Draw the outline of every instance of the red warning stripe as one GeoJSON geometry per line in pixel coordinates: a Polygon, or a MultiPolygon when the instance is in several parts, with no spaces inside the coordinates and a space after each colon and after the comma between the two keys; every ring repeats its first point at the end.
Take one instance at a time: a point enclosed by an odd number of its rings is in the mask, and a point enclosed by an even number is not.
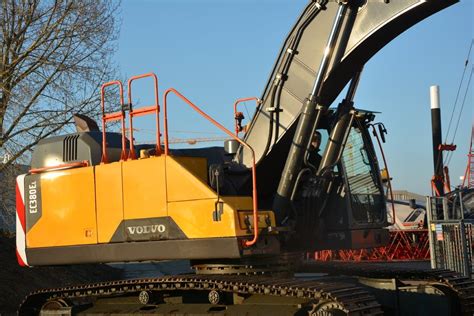
{"type": "Polygon", "coordinates": [[[20,191],[17,182],[16,187],[16,207],[17,215],[20,221],[23,231],[26,232],[25,215],[25,207],[24,203],[23,198],[20,191]]]}
{"type": "Polygon", "coordinates": [[[23,261],[23,259],[21,257],[21,256],[18,251],[17,249],[16,251],[17,261],[19,265],[23,267],[26,266],[28,265],[23,261]]]}

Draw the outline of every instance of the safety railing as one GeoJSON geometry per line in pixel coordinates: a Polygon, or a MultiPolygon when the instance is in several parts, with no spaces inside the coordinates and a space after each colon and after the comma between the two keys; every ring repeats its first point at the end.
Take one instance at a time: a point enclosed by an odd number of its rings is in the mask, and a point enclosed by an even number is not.
{"type": "Polygon", "coordinates": [[[460,221],[444,222],[433,222],[430,230],[431,250],[431,256],[432,268],[443,269],[450,269],[458,272],[466,276],[470,277],[472,273],[473,263],[472,253],[473,249],[474,236],[473,221],[471,220],[458,220],[460,221]]]}
{"type": "Polygon", "coordinates": [[[386,246],[374,248],[360,249],[321,250],[315,252],[310,258],[319,261],[374,261],[378,262],[383,261],[387,262],[394,261],[402,261],[429,260],[430,257],[428,233],[426,229],[412,229],[408,230],[392,230],[389,232],[390,236],[389,242],[386,246]]]}
{"type": "Polygon", "coordinates": [[[158,84],[158,80],[157,76],[153,73],[149,73],[131,77],[128,81],[128,95],[129,111],[130,137],[129,144],[130,142],[129,159],[135,159],[134,141],[133,132],[133,121],[134,117],[142,116],[151,114],[155,114],[156,120],[156,155],[161,155],[160,136],[159,112],[160,110],[159,105],[158,84]],[[132,82],[141,79],[148,77],[152,77],[154,84],[154,99],[155,103],[150,106],[144,106],[137,109],[133,109],[132,102],[132,82]]]}
{"type": "Polygon", "coordinates": [[[241,133],[242,129],[241,122],[244,117],[242,113],[243,112],[237,112],[237,107],[239,103],[250,101],[255,101],[257,106],[261,103],[260,99],[256,97],[250,97],[246,98],[242,98],[238,99],[234,102],[234,109],[235,129],[235,134],[237,137],[240,131],[241,133]]]}
{"type": "Polygon", "coordinates": [[[185,97],[179,92],[175,88],[170,88],[164,92],[163,114],[164,116],[164,147],[165,155],[169,154],[168,128],[167,115],[167,98],[170,93],[174,94],[188,105],[195,111],[225,133],[230,137],[234,139],[238,142],[243,146],[249,149],[252,155],[252,181],[253,189],[252,187],[253,210],[253,224],[254,236],[252,240],[246,240],[244,243],[245,246],[250,246],[254,245],[257,241],[258,237],[258,213],[257,190],[256,173],[255,154],[253,148],[219,123],[207,114],[185,97]]]}
{"type": "Polygon", "coordinates": [[[107,151],[106,128],[107,122],[116,121],[121,120],[122,145],[122,149],[120,159],[122,160],[126,160],[126,146],[125,123],[125,114],[123,106],[124,105],[123,88],[123,84],[119,81],[111,81],[102,85],[101,90],[101,99],[102,121],[102,152],[101,163],[108,163],[107,151]],[[120,111],[106,114],[105,107],[105,88],[116,85],[119,87],[120,107],[120,111]]]}
{"type": "Polygon", "coordinates": [[[460,192],[458,196],[427,197],[427,209],[431,259],[431,264],[432,268],[443,269],[450,269],[470,277],[473,272],[474,260],[473,256],[474,244],[474,220],[470,219],[464,219],[462,200],[462,195],[460,192]]]}

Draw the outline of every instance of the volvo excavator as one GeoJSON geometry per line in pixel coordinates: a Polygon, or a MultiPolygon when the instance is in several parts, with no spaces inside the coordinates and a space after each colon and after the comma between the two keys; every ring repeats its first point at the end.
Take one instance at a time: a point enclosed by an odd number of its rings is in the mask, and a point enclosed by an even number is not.
{"type": "Polygon", "coordinates": [[[37,291],[28,295],[19,308],[19,315],[145,314],[310,315],[471,315],[474,310],[474,282],[449,270],[427,270],[365,264],[307,263],[302,260],[303,254],[320,249],[354,249],[383,246],[388,239],[386,204],[378,163],[368,129],[375,124],[375,112],[357,108],[353,101],[364,64],[390,41],[415,24],[456,2],[451,0],[312,0],[306,6],[285,40],[244,137],[240,138],[213,119],[175,88],[166,90],[159,101],[157,76],[152,73],[131,78],[127,83],[128,101],[124,102],[125,88],[119,80],[102,85],[102,127],[80,115],[78,133],[51,137],[40,142],[33,152],[30,172],[17,178],[17,255],[20,266],[34,266],[189,259],[195,273],[143,279],[124,280],[37,291]],[[170,94],[178,97],[181,105],[190,107],[230,137],[223,148],[169,149],[167,114],[170,94]],[[150,114],[156,122],[156,144],[134,144],[134,118],[150,114]],[[144,78],[154,85],[154,105],[142,107],[133,106],[132,83],[144,78]],[[313,159],[312,137],[317,131],[323,138],[319,159],[313,159]],[[109,110],[105,97],[113,85],[119,91],[118,104],[109,110]],[[122,133],[106,131],[112,121],[117,121],[122,133]],[[332,104],[343,90],[345,96],[339,104],[332,104]]]}

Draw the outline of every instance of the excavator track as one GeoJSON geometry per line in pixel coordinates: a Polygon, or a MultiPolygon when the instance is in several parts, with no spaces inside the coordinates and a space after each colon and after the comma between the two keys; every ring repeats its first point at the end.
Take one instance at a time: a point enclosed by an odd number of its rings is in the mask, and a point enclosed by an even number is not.
{"type": "MultiPolygon", "coordinates": [[[[101,283],[47,290],[40,290],[29,295],[20,306],[18,315],[30,315],[34,314],[49,315],[56,315],[59,310],[65,311],[60,315],[80,314],[81,309],[88,308],[97,303],[99,299],[108,298],[114,298],[115,302],[109,311],[118,314],[138,314],[143,313],[166,314],[159,304],[154,304],[149,298],[155,298],[155,302],[166,303],[167,293],[176,292],[191,292],[193,296],[205,295],[211,305],[208,311],[216,314],[216,310],[228,315],[268,315],[268,310],[277,315],[288,315],[288,311],[296,315],[383,315],[382,307],[376,300],[374,296],[361,287],[332,279],[304,280],[293,278],[282,278],[262,275],[254,276],[232,275],[190,275],[167,276],[158,278],[126,280],[101,283]],[[143,305],[131,312],[130,305],[122,305],[128,308],[121,311],[119,299],[129,300],[133,296],[137,304],[140,300],[143,305]],[[272,298],[278,298],[278,303],[267,301],[272,298]],[[295,308],[290,308],[284,304],[291,305],[295,308]],[[251,300],[248,305],[245,300],[251,300]]],[[[102,308],[98,312],[108,314],[102,308]]],[[[90,314],[95,313],[91,310],[84,311],[90,314]]],[[[192,315],[201,314],[195,310],[192,315]]],[[[176,309],[172,311],[176,314],[176,309]]]]}
{"type": "Polygon", "coordinates": [[[60,315],[85,314],[104,314],[113,313],[117,315],[132,314],[164,314],[203,315],[213,313],[229,315],[266,315],[270,314],[281,315],[381,315],[388,311],[389,315],[393,314],[387,306],[379,304],[377,291],[372,291],[370,283],[365,283],[363,279],[379,282],[394,280],[399,288],[412,285],[422,288],[427,286],[437,288],[454,302],[451,315],[474,315],[474,281],[455,272],[448,270],[411,269],[370,263],[311,262],[300,265],[298,272],[319,273],[312,280],[290,277],[279,274],[194,274],[167,276],[158,278],[125,280],[38,291],[29,295],[20,306],[18,315],[58,315],[57,311],[63,311],[60,315]],[[184,298],[177,303],[172,297],[188,295],[188,299],[184,298]],[[197,312],[198,305],[189,305],[198,302],[200,308],[197,312]],[[108,300],[106,304],[99,303],[108,300]]]}
{"type": "Polygon", "coordinates": [[[374,279],[393,279],[406,284],[414,283],[419,284],[430,285],[435,287],[447,289],[454,295],[460,307],[460,312],[464,315],[474,315],[474,281],[471,279],[451,270],[435,269],[408,269],[405,267],[395,267],[391,264],[369,263],[359,262],[355,263],[343,262],[313,262],[300,265],[299,272],[325,273],[339,275],[363,277],[374,279]]]}

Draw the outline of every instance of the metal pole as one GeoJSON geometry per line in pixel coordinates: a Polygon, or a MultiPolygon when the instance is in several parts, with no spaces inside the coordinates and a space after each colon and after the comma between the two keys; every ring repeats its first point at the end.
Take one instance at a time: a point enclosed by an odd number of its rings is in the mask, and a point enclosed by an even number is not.
{"type": "Polygon", "coordinates": [[[464,276],[469,277],[470,277],[471,271],[471,264],[470,259],[468,255],[467,245],[466,234],[466,229],[464,220],[460,220],[460,231],[461,237],[460,235],[462,246],[462,252],[463,266],[464,276]]]}
{"type": "Polygon", "coordinates": [[[440,195],[440,196],[444,195],[443,174],[443,159],[442,152],[439,147],[442,143],[441,115],[440,108],[439,90],[439,86],[435,85],[430,87],[431,113],[432,132],[433,152],[434,176],[434,183],[440,195]]]}
{"type": "Polygon", "coordinates": [[[447,221],[452,219],[449,213],[449,209],[448,200],[446,198],[442,198],[442,202],[443,216],[443,220],[447,221]]]}
{"type": "Polygon", "coordinates": [[[428,231],[430,250],[430,256],[431,268],[437,268],[436,261],[435,245],[434,244],[433,232],[431,226],[432,225],[434,225],[432,215],[432,206],[431,197],[427,197],[426,200],[427,213],[428,225],[428,231]]]}

